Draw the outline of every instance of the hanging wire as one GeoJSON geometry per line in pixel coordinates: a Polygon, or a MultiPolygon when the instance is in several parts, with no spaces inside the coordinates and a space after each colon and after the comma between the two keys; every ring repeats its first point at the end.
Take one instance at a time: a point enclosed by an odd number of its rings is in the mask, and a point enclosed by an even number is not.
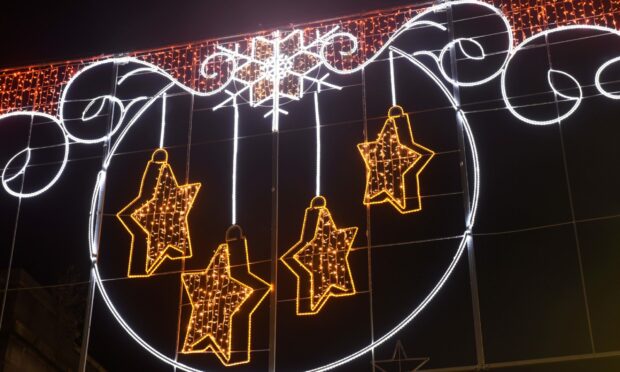
{"type": "Polygon", "coordinates": [[[165,131],[166,123],[166,112],[167,94],[165,91],[162,95],[161,99],[162,103],[161,122],[161,128],[160,135],[159,148],[162,149],[164,148],[165,131]]]}
{"type": "Polygon", "coordinates": [[[394,52],[390,49],[389,56],[390,78],[391,96],[392,102],[392,106],[396,106],[397,101],[396,97],[395,82],[394,59],[394,52]]]}
{"type": "Polygon", "coordinates": [[[237,190],[237,173],[238,151],[238,143],[239,137],[238,133],[239,129],[239,112],[236,99],[236,96],[232,96],[233,100],[234,116],[233,143],[233,152],[232,179],[231,204],[232,225],[235,225],[237,222],[237,217],[236,213],[237,207],[237,202],[236,198],[237,190]]]}
{"type": "Polygon", "coordinates": [[[314,96],[315,123],[316,132],[316,172],[315,181],[316,183],[315,196],[321,196],[320,182],[321,184],[321,128],[319,107],[318,92],[314,91],[314,96]]]}

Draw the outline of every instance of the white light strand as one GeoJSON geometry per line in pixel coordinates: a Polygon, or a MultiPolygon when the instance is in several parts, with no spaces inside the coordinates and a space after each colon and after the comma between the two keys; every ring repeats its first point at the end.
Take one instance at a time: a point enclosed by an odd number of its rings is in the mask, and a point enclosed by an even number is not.
{"type": "Polygon", "coordinates": [[[320,196],[321,190],[320,191],[321,175],[321,140],[320,117],[318,96],[318,92],[314,92],[314,97],[315,122],[316,134],[316,176],[315,180],[316,184],[315,196],[320,196]]]}
{"type": "Polygon", "coordinates": [[[273,44],[274,61],[273,88],[273,98],[272,107],[273,111],[272,116],[272,131],[275,132],[279,131],[279,118],[280,112],[279,108],[280,104],[280,67],[279,69],[280,61],[280,35],[279,31],[274,31],[274,39],[279,42],[273,44]]]}
{"type": "Polygon", "coordinates": [[[394,53],[391,49],[389,52],[389,60],[390,74],[391,92],[392,106],[396,106],[397,104],[396,94],[395,83],[394,59],[394,53]]]}
{"type": "Polygon", "coordinates": [[[239,132],[238,134],[239,118],[239,112],[237,104],[236,97],[233,97],[234,118],[233,139],[233,154],[232,177],[232,202],[231,200],[232,210],[231,214],[232,216],[232,225],[235,225],[237,222],[236,214],[237,206],[236,193],[237,195],[237,170],[238,148],[239,132]]]}
{"type": "Polygon", "coordinates": [[[159,148],[164,148],[165,131],[166,123],[166,110],[167,94],[164,92],[161,97],[162,102],[161,123],[160,140],[159,144],[159,148]]]}

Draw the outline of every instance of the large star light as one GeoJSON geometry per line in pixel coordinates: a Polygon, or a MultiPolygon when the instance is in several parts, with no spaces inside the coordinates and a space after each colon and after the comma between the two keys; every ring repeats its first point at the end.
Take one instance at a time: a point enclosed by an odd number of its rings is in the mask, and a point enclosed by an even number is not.
{"type": "Polygon", "coordinates": [[[185,354],[200,353],[212,350],[224,365],[228,366],[249,363],[251,353],[251,325],[252,315],[270,291],[270,285],[250,271],[248,256],[247,242],[238,226],[233,226],[227,233],[226,243],[220,245],[204,271],[183,273],[182,282],[191,304],[192,309],[181,352],[185,354]]]}
{"type": "Polygon", "coordinates": [[[399,106],[395,106],[390,109],[383,127],[375,141],[358,144],[358,148],[365,163],[366,169],[366,188],[363,202],[367,205],[389,202],[402,214],[418,211],[422,209],[420,196],[419,175],[434,155],[433,151],[419,144],[414,141],[408,114],[399,106]],[[407,196],[406,179],[407,173],[415,170],[415,196],[407,196]],[[407,202],[413,198],[413,205],[407,202]]]}
{"type": "Polygon", "coordinates": [[[348,257],[357,232],[357,227],[338,228],[333,220],[330,212],[326,206],[326,200],[320,196],[313,199],[310,206],[305,212],[304,221],[300,240],[281,257],[282,262],[292,271],[297,278],[297,287],[296,310],[298,315],[310,315],[318,313],[330,297],[337,297],[354,295],[356,291],[349,264],[348,257]]]}
{"type": "Polygon", "coordinates": [[[116,216],[131,235],[131,242],[128,277],[138,277],[151,276],[163,262],[167,258],[174,259],[188,258],[192,256],[192,251],[189,228],[187,218],[201,185],[200,183],[180,185],[177,180],[168,162],[168,153],[162,149],[158,149],[153,154],[144,172],[138,196],[120,211],[116,216]],[[145,236],[146,244],[136,243],[136,235],[141,233],[145,236]],[[144,189],[153,191],[145,194],[144,189]]]}

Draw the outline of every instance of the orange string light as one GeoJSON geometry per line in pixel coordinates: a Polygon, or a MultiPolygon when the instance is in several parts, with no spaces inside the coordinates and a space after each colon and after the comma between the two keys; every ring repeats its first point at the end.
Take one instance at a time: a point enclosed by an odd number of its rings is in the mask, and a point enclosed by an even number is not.
{"type": "MultiPolygon", "coordinates": [[[[571,24],[593,24],[617,29],[620,21],[620,0],[485,0],[502,10],[512,25],[515,42],[519,42],[536,33],[550,28],[571,24]]],[[[333,67],[343,70],[351,69],[364,63],[368,58],[376,53],[396,30],[424,8],[412,6],[331,21],[310,23],[294,26],[303,33],[304,40],[313,41],[318,30],[323,34],[338,25],[340,31],[350,33],[356,37],[359,44],[357,51],[351,54],[345,52],[352,49],[352,41],[346,38],[338,38],[326,49],[327,59],[333,67]]],[[[237,43],[240,52],[250,54],[254,37],[269,35],[266,31],[249,35],[217,40],[209,40],[131,53],[130,55],[160,67],[184,85],[199,91],[209,91],[220,87],[230,77],[231,65],[223,59],[214,58],[207,65],[205,71],[211,78],[201,76],[201,65],[207,56],[214,54],[219,44],[234,50],[237,43]]],[[[0,70],[0,114],[27,109],[56,115],[62,86],[86,64],[109,57],[109,55],[54,64],[0,70]]],[[[303,69],[309,66],[309,61],[299,58],[294,67],[303,69]]],[[[269,86],[264,84],[258,91],[258,96],[267,94],[269,86]]],[[[295,92],[295,84],[291,78],[290,89],[295,92]]],[[[253,75],[255,70],[247,72],[253,75]]]]}
{"type": "Polygon", "coordinates": [[[269,293],[271,286],[265,281],[251,272],[247,241],[239,227],[235,225],[227,230],[226,243],[220,245],[212,257],[206,269],[199,272],[187,272],[182,274],[182,282],[191,304],[191,315],[188,323],[181,353],[186,354],[202,353],[212,350],[225,367],[251,362],[251,337],[252,315],[269,293]]]}
{"type": "Polygon", "coordinates": [[[144,172],[138,196],[117,213],[117,217],[131,235],[131,245],[127,277],[150,277],[166,259],[174,260],[192,257],[192,249],[187,218],[201,185],[198,183],[179,185],[168,162],[168,155],[165,149],[158,149],[153,154],[144,172]],[[146,244],[136,242],[136,233],[145,235],[146,244]],[[150,195],[144,193],[145,188],[154,190],[150,195]]]}
{"type": "Polygon", "coordinates": [[[296,314],[301,315],[310,315],[317,314],[331,297],[351,296],[357,293],[348,260],[349,254],[357,232],[357,227],[343,228],[338,228],[333,220],[324,197],[318,196],[311,201],[310,207],[305,210],[304,220],[300,240],[287,251],[280,259],[285,265],[297,278],[296,314]]]}
{"type": "Polygon", "coordinates": [[[420,174],[436,153],[431,150],[414,142],[409,115],[399,106],[392,106],[388,112],[388,116],[380,133],[375,141],[358,144],[358,148],[366,166],[366,186],[363,204],[369,205],[390,202],[401,214],[416,212],[422,209],[420,194],[419,179],[420,174]],[[406,175],[411,171],[415,172],[415,198],[408,197],[406,184],[406,175]],[[413,205],[409,204],[413,200],[413,205]]]}

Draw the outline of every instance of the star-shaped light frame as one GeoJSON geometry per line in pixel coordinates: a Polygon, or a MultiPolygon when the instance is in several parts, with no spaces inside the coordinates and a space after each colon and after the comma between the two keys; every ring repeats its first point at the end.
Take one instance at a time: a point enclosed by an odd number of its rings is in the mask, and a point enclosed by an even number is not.
{"type": "Polygon", "coordinates": [[[326,198],[317,195],[311,202],[310,207],[306,208],[301,233],[300,240],[279,258],[283,263],[297,277],[296,304],[296,315],[313,315],[319,313],[330,297],[339,297],[355,295],[357,292],[348,260],[349,253],[358,231],[358,227],[338,228],[334,222],[330,212],[327,208],[326,198]],[[332,280],[334,272],[327,274],[327,284],[323,283],[319,285],[322,293],[316,294],[317,275],[324,277],[325,271],[329,269],[329,255],[340,255],[343,262],[339,266],[336,258],[335,284],[332,280]],[[307,262],[308,250],[314,256],[316,248],[320,251],[320,263],[318,268],[307,262]],[[313,226],[309,226],[309,220],[317,219],[313,226]],[[321,263],[328,261],[327,267],[321,263]]]}
{"type": "Polygon", "coordinates": [[[417,371],[425,365],[431,359],[427,357],[420,357],[412,358],[408,357],[400,339],[396,343],[391,359],[380,360],[376,360],[372,363],[374,368],[382,372],[389,372],[393,370],[414,372],[417,371]]]}
{"type": "Polygon", "coordinates": [[[152,276],[162,263],[167,259],[175,260],[191,258],[193,254],[189,228],[188,217],[198,192],[201,187],[201,183],[196,183],[181,185],[180,186],[168,161],[168,152],[164,149],[157,149],[153,154],[145,169],[142,179],[138,196],[117,213],[117,217],[131,236],[130,252],[127,276],[132,278],[152,276]],[[143,251],[136,249],[136,230],[145,234],[146,247],[143,251]],[[144,254],[144,271],[138,261],[136,266],[134,261],[142,259],[144,254]],[[145,188],[152,187],[153,191],[150,196],[144,193],[145,188]]]}
{"type": "Polygon", "coordinates": [[[231,366],[248,363],[251,359],[251,340],[252,316],[271,290],[271,285],[251,272],[247,241],[238,225],[233,225],[226,233],[226,243],[220,245],[212,257],[206,269],[199,272],[182,273],[182,282],[186,293],[189,297],[192,309],[181,353],[186,354],[204,353],[212,350],[224,366],[231,366]],[[239,330],[237,324],[247,322],[247,327],[239,330]],[[243,333],[242,337],[232,337],[236,334],[243,333]],[[220,318],[220,310],[224,313],[220,318]]]}
{"type": "Polygon", "coordinates": [[[416,212],[422,209],[419,175],[434,156],[435,152],[415,142],[412,131],[409,116],[401,106],[393,106],[388,111],[388,116],[376,140],[358,144],[358,149],[364,161],[366,169],[366,185],[363,203],[367,205],[379,204],[388,202],[402,214],[416,212]],[[408,196],[406,184],[406,174],[415,169],[416,194],[414,205],[408,204],[408,196]],[[381,171],[379,167],[393,169],[389,174],[385,170],[381,171]],[[407,141],[409,146],[404,145],[402,141],[407,141]]]}

